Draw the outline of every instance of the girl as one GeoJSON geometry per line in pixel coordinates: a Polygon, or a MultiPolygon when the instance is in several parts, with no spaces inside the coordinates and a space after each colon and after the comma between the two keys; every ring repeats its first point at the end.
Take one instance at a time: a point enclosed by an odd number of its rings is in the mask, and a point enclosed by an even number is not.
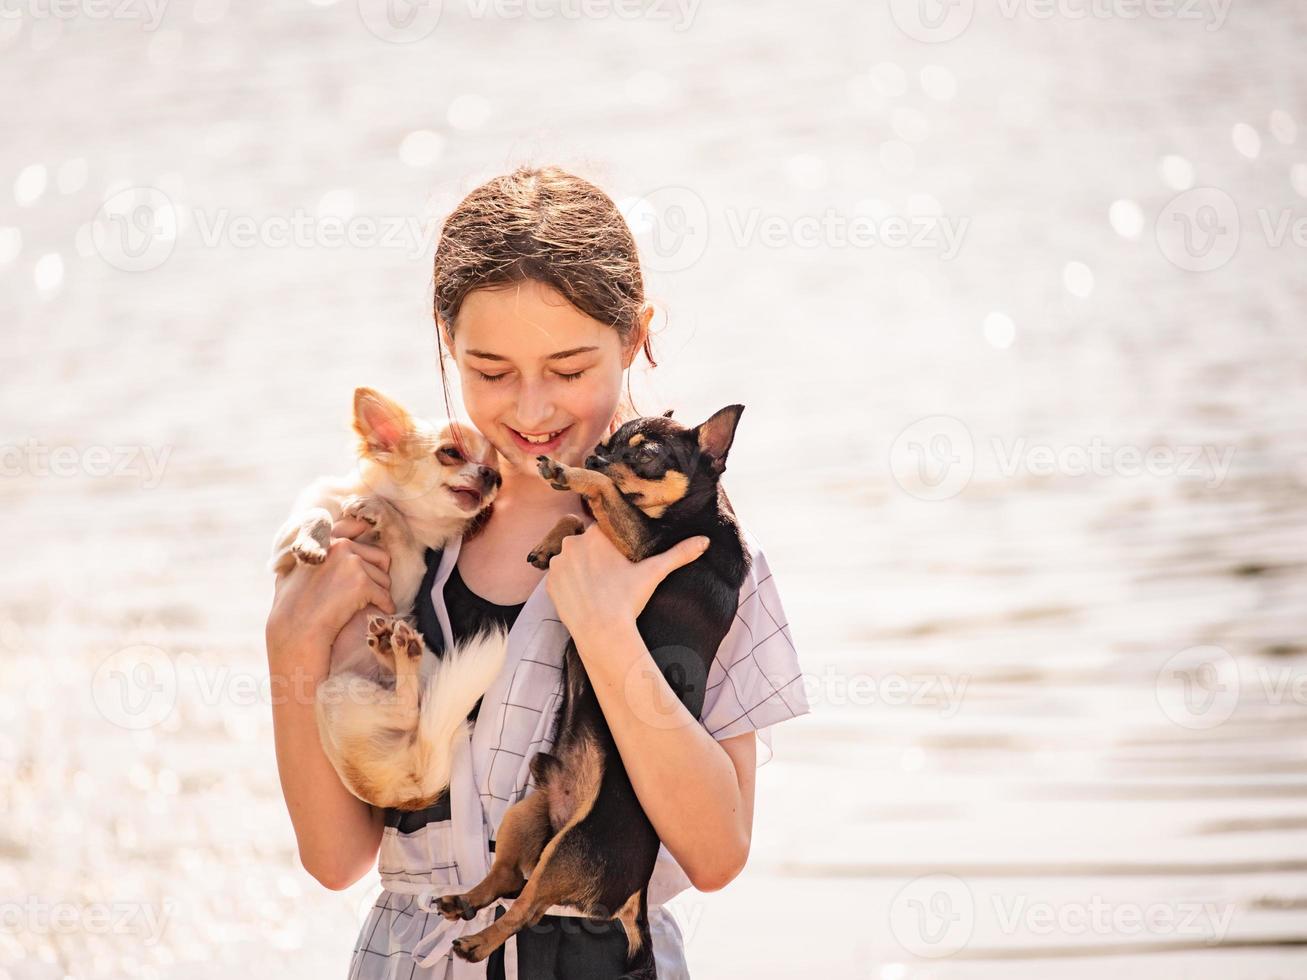
{"type": "Polygon", "coordinates": [[[653,308],[645,301],[636,245],[615,203],[594,185],[553,167],[517,170],[475,189],[447,218],[435,256],[434,301],[443,382],[446,350],[459,371],[466,414],[501,454],[502,486],[489,517],[442,551],[430,553],[417,613],[428,647],[438,652],[491,620],[511,627],[504,671],[470,717],[481,721],[467,750],[483,810],[481,819],[445,799],[421,814],[377,810],[349,795],[320,751],[311,694],[325,674],[333,641],[359,642],[367,612],[390,611],[386,554],[352,539],[366,529],[360,522],[338,521],[327,562],[295,568],[279,583],[266,630],[272,674],[294,675],[299,695],[274,706],[276,757],[304,868],[330,889],[346,889],[378,858],[383,888],[357,942],[349,977],[364,980],[481,976],[547,980],[612,980],[622,975],[627,945],[620,923],[547,915],[478,965],[466,964],[432,945],[443,920],[429,909],[421,891],[456,892],[480,880],[473,863],[488,867],[489,853],[468,854],[468,840],[487,851],[505,808],[528,790],[526,763],[551,722],[548,695],[568,634],[574,637],[638,797],[663,842],[649,893],[649,915],[661,980],[687,977],[682,939],[664,902],[691,885],[705,892],[722,888],[744,868],[751,842],[757,731],[770,752],[769,725],[809,711],[777,587],[757,542],[741,524],[754,565],[740,593],[740,609],[711,669],[701,722],[676,701],[635,628],[635,620],[664,576],[699,556],[700,537],[638,563],[629,562],[595,526],[576,494],[554,490],[536,471],[538,454],[575,466],[635,412],[622,390],[623,376],[640,350],[654,363],[648,335],[653,308]],[[544,574],[524,560],[563,514],[575,514],[590,526],[567,540],[544,574]]]}

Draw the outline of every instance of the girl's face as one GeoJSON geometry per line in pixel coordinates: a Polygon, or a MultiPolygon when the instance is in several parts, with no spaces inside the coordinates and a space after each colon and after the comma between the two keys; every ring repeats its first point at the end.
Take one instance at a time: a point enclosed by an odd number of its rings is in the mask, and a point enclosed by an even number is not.
{"type": "Polygon", "coordinates": [[[472,422],[514,469],[535,475],[537,455],[547,454],[563,464],[577,466],[607,435],[619,401],[623,372],[642,342],[642,336],[625,351],[615,329],[580,312],[552,287],[533,281],[469,292],[460,309],[455,339],[443,334],[459,368],[465,407],[472,422]],[[534,443],[528,436],[547,440],[534,443]]]}

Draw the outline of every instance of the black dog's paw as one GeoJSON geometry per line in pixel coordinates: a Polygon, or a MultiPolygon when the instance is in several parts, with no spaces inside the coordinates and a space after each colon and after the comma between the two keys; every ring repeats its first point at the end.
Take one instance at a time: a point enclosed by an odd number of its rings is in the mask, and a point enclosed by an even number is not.
{"type": "Polygon", "coordinates": [[[482,943],[474,936],[465,936],[453,941],[453,952],[460,958],[468,962],[474,963],[485,957],[481,951],[482,943]]]}
{"type": "Polygon", "coordinates": [[[468,904],[463,896],[459,895],[441,896],[437,901],[437,911],[448,920],[462,919],[469,920],[475,917],[475,912],[468,904]]]}
{"type": "Polygon", "coordinates": [[[547,480],[549,480],[552,487],[561,490],[566,490],[570,489],[565,473],[565,468],[545,455],[537,456],[539,474],[547,480]]]}

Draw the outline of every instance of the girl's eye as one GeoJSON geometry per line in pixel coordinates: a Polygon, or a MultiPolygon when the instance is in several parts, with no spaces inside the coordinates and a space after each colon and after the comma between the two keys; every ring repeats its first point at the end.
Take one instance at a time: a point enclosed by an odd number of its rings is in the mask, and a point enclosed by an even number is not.
{"type": "MultiPolygon", "coordinates": [[[[501,380],[506,377],[508,372],[496,375],[489,375],[476,369],[476,374],[481,380],[493,383],[501,380]]],[[[570,382],[578,379],[586,372],[583,370],[570,374],[558,374],[557,376],[562,379],[570,382]]]]}

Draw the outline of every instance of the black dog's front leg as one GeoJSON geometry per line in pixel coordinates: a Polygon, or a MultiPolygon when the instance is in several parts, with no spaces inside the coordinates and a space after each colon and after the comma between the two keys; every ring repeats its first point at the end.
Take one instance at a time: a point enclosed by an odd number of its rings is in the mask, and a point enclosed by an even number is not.
{"type": "Polygon", "coordinates": [[[640,561],[658,551],[658,543],[652,522],[646,515],[624,498],[611,479],[604,474],[591,470],[561,465],[543,455],[537,457],[539,472],[556,489],[577,492],[585,498],[600,528],[631,561],[640,561]]]}

